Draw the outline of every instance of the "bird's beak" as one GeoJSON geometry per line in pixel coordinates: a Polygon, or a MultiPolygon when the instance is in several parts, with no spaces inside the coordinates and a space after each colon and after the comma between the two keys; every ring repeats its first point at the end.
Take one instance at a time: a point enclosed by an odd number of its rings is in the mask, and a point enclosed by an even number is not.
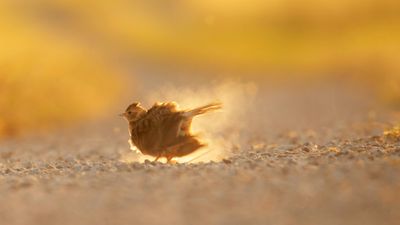
{"type": "Polygon", "coordinates": [[[119,114],[118,116],[123,117],[125,116],[125,113],[121,113],[123,114],[119,114]]]}

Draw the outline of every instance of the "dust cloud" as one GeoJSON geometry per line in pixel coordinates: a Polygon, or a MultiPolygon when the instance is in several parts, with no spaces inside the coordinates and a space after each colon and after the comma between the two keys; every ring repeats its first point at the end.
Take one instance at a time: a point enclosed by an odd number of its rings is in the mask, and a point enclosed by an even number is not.
{"type": "MultiPolygon", "coordinates": [[[[152,106],[156,102],[166,102],[173,101],[177,103],[181,109],[190,109],[204,105],[213,102],[221,102],[223,105],[223,109],[218,111],[212,112],[196,117],[193,121],[192,128],[192,132],[200,137],[201,141],[208,144],[207,146],[190,155],[183,157],[173,159],[180,163],[193,163],[214,161],[217,162],[230,156],[235,150],[239,149],[246,138],[241,134],[243,130],[247,129],[248,123],[251,119],[251,114],[252,106],[258,92],[258,88],[256,84],[252,82],[245,83],[236,81],[226,81],[224,82],[214,82],[211,84],[205,84],[196,88],[189,88],[171,85],[166,85],[158,89],[147,96],[143,104],[147,108],[152,106]]],[[[123,157],[122,161],[129,162],[135,161],[142,162],[147,159],[152,160],[152,157],[142,155],[133,147],[134,154],[130,154],[123,157]]]]}

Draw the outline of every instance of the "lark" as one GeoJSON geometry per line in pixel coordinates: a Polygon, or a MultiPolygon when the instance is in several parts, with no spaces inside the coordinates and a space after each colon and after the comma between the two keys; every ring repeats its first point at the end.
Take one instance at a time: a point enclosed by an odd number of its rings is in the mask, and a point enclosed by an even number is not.
{"type": "Polygon", "coordinates": [[[188,155],[207,145],[201,142],[197,136],[191,132],[191,126],[193,118],[206,113],[223,108],[221,103],[213,103],[189,110],[179,110],[178,105],[174,102],[168,102],[166,103],[155,103],[151,108],[147,110],[138,103],[134,103],[128,106],[125,112],[121,115],[129,122],[130,143],[136,146],[142,154],[155,157],[155,162],[161,158],[165,158],[169,164],[174,157],[182,157],[188,155]]]}

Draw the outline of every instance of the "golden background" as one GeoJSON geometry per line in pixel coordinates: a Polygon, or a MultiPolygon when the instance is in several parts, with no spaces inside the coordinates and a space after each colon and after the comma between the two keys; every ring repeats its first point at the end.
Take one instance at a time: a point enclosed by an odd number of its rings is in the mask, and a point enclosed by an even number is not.
{"type": "Polygon", "coordinates": [[[27,1],[5,0],[0,3],[0,136],[6,136],[58,126],[89,118],[97,118],[110,112],[116,102],[126,98],[127,89],[136,89],[135,77],[143,75],[129,73],[136,65],[145,62],[151,65],[168,65],[175,68],[188,68],[192,71],[221,71],[229,76],[250,77],[254,80],[263,79],[290,80],[325,79],[338,78],[369,86],[388,105],[400,106],[400,0],[236,0],[136,1],[118,0],[112,1],[98,0],[94,1],[48,0],[27,1]]]}

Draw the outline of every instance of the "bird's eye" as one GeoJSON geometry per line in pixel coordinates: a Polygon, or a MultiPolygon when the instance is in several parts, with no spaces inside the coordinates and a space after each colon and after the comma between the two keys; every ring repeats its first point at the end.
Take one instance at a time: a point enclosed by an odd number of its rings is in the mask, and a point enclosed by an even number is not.
{"type": "Polygon", "coordinates": [[[131,114],[133,112],[129,111],[128,114],[131,114]]]}

